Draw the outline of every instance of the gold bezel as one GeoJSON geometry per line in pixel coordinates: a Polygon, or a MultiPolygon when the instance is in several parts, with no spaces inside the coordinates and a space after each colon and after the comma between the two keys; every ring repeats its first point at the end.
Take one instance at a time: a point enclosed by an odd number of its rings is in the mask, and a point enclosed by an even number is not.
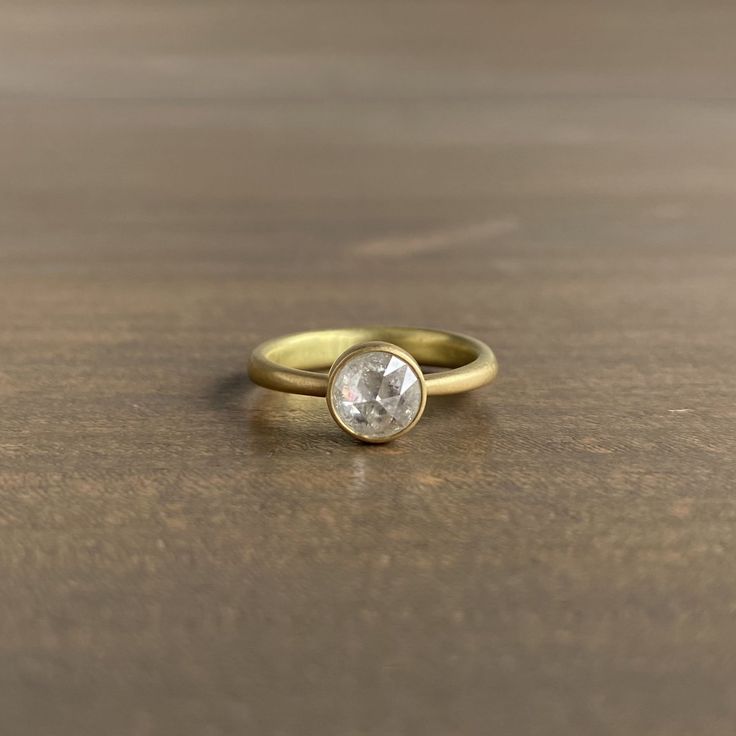
{"type": "Polygon", "coordinates": [[[411,430],[418,422],[424,411],[427,398],[426,382],[420,366],[409,352],[389,342],[377,341],[371,341],[354,345],[341,354],[333,363],[328,374],[328,380],[326,396],[327,405],[331,415],[339,427],[349,435],[354,438],[370,444],[383,444],[397,439],[411,430]],[[345,424],[337,414],[332,404],[332,389],[337,372],[351,359],[361,354],[371,352],[382,352],[391,354],[404,360],[417,375],[421,390],[421,402],[418,412],[409,425],[388,437],[367,437],[356,432],[345,424]]]}

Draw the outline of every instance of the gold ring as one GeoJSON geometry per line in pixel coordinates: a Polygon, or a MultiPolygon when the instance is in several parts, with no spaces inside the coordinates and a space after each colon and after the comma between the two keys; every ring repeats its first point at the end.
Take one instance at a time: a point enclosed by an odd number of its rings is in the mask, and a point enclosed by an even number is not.
{"type": "Polygon", "coordinates": [[[411,430],[421,418],[428,396],[462,393],[485,385],[496,377],[498,365],[492,350],[480,340],[457,333],[426,329],[391,327],[367,327],[323,330],[296,333],[266,341],[253,350],[247,369],[251,380],[263,387],[283,392],[325,397],[331,414],[339,426],[350,435],[365,442],[380,443],[391,441],[411,430]],[[449,369],[424,374],[420,365],[449,369]]]}

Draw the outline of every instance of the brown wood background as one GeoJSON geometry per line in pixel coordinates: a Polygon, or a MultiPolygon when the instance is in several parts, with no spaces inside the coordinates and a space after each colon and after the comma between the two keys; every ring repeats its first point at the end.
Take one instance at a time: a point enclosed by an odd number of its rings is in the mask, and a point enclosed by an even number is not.
{"type": "Polygon", "coordinates": [[[736,724],[736,407],[736,10],[731,2],[232,2],[0,1],[0,715],[2,736],[407,736],[732,735],[736,724]],[[494,387],[464,398],[435,399],[416,431],[390,447],[363,447],[340,434],[319,400],[270,394],[250,386],[243,373],[248,350],[263,338],[303,328],[380,322],[437,326],[475,334],[495,346],[503,372],[494,387]]]}

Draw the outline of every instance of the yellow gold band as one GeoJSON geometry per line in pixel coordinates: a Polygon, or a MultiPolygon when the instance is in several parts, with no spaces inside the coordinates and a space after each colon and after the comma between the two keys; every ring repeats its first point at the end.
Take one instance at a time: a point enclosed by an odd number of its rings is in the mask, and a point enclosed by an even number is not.
{"type": "Polygon", "coordinates": [[[253,350],[248,367],[249,376],[253,382],[270,389],[284,392],[326,397],[328,386],[328,374],[319,370],[328,368],[343,353],[356,344],[379,341],[393,344],[411,354],[420,365],[451,369],[427,374],[425,378],[427,395],[442,395],[460,393],[480,387],[493,380],[499,370],[493,351],[484,343],[474,338],[457,333],[426,329],[391,327],[367,327],[332,329],[297,333],[266,341],[253,350]]]}

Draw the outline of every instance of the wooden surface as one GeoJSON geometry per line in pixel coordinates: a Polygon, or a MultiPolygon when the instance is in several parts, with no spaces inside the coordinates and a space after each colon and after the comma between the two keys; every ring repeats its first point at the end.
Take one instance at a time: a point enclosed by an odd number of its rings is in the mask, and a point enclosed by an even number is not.
{"type": "Polygon", "coordinates": [[[736,719],[735,430],[736,410],[736,9],[727,2],[164,2],[4,2],[0,6],[0,696],[3,736],[407,736],[732,735],[736,719]],[[338,432],[320,400],[276,395],[251,387],[243,373],[248,350],[263,338],[298,329],[383,322],[436,326],[476,334],[497,349],[502,375],[493,387],[465,398],[433,399],[418,429],[392,446],[360,447],[338,432]]]}

